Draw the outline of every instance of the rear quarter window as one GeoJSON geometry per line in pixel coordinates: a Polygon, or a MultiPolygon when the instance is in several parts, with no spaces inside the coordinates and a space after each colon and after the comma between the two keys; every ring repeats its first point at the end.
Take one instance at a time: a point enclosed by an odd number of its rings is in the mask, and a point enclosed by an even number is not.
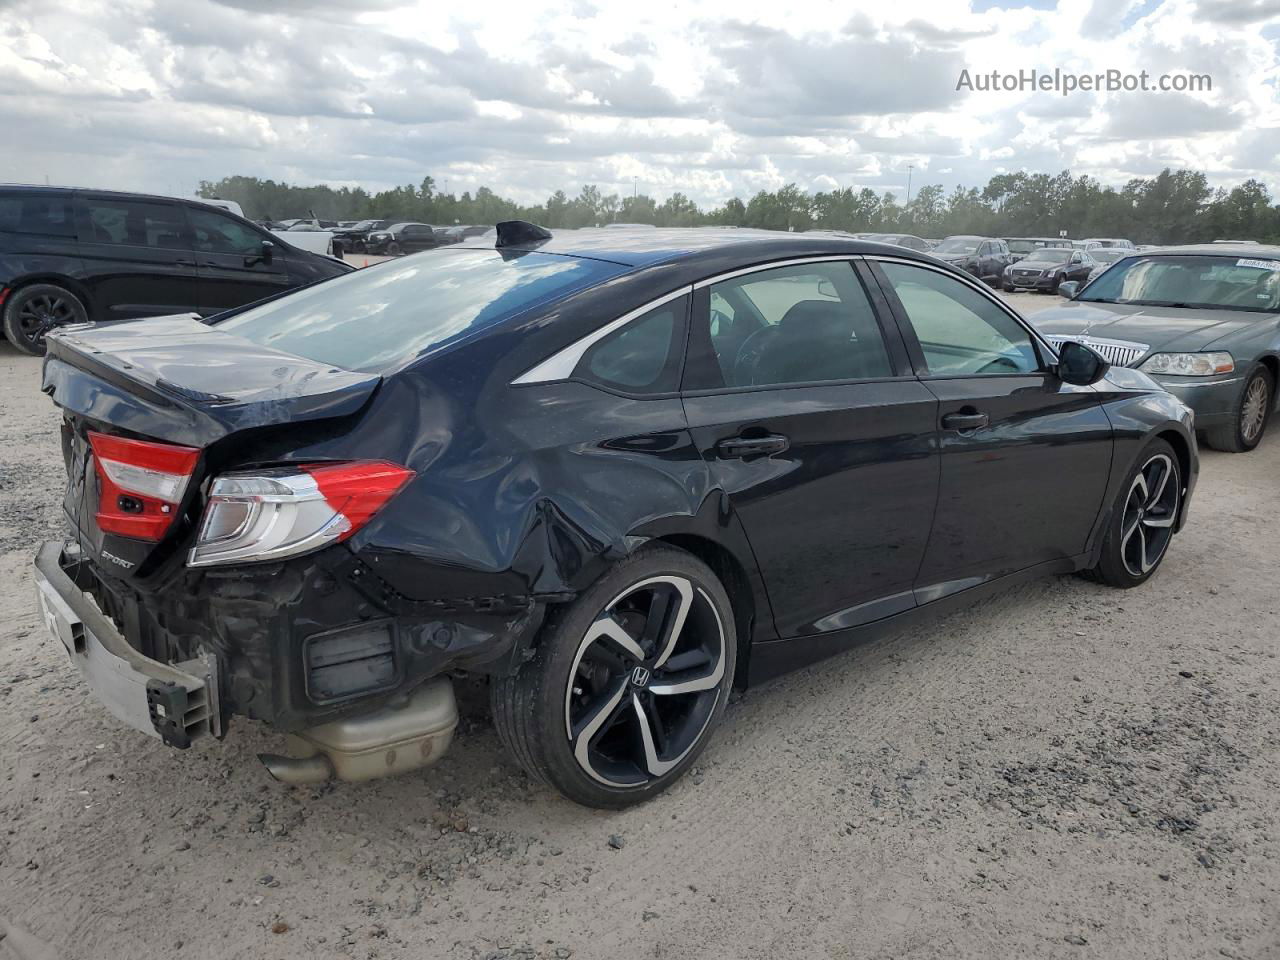
{"type": "Polygon", "coordinates": [[[610,262],[531,252],[501,252],[494,250],[448,248],[358,270],[235,314],[216,323],[218,329],[277,350],[351,370],[382,372],[466,339],[492,325],[622,273],[629,268],[610,262]]]}
{"type": "Polygon", "coordinates": [[[0,232],[34,236],[74,238],[76,234],[72,201],[70,195],[46,194],[11,194],[0,196],[0,232]]]}

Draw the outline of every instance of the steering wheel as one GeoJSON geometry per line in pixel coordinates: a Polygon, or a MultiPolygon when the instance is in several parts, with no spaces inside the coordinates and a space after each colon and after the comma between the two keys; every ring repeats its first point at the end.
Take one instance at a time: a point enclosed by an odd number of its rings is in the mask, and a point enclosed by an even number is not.
{"type": "Polygon", "coordinates": [[[755,384],[756,369],[762,357],[778,334],[778,326],[770,325],[754,332],[743,342],[737,353],[734,365],[734,385],[743,386],[755,384]]]}

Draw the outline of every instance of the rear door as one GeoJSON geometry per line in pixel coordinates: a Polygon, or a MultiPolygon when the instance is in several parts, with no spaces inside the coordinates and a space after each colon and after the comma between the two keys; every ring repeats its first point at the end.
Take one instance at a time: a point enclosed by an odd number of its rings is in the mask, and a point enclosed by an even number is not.
{"type": "Polygon", "coordinates": [[[683,392],[686,417],[696,443],[744,525],[768,591],[778,634],[785,638],[837,630],[884,617],[915,605],[911,587],[927,542],[936,499],[938,470],[934,441],[937,400],[911,373],[904,346],[892,325],[884,326],[883,300],[848,259],[758,268],[697,286],[683,392]]]}
{"type": "Polygon", "coordinates": [[[941,458],[940,490],[933,530],[917,581],[917,599],[926,602],[1001,575],[1083,553],[1103,499],[1112,457],[1112,429],[1095,389],[1065,384],[1046,370],[1047,353],[1018,318],[991,294],[945,271],[923,264],[883,260],[872,263],[899,319],[910,354],[924,385],[936,396],[941,458]]]}
{"type": "Polygon", "coordinates": [[[206,315],[273,296],[290,286],[287,257],[273,237],[247,223],[216,210],[193,205],[186,208],[199,272],[199,310],[206,315]],[[264,248],[264,242],[273,242],[272,248],[264,248]]]}
{"type": "Polygon", "coordinates": [[[94,317],[101,320],[118,320],[190,312],[198,309],[198,273],[181,203],[149,198],[132,198],[106,194],[81,193],[78,198],[77,227],[81,257],[95,309],[94,317]]]}

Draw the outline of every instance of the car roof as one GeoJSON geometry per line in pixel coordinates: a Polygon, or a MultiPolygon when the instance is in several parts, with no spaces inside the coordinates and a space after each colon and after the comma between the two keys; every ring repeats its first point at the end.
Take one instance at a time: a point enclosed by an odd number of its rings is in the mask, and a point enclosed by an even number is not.
{"type": "Polygon", "coordinates": [[[503,249],[521,249],[609,261],[632,267],[641,267],[677,259],[685,261],[737,259],[744,265],[795,256],[883,254],[917,259],[933,266],[939,266],[937,259],[907,248],[829,233],[809,232],[798,233],[741,228],[694,227],[690,228],[655,228],[635,232],[604,228],[588,228],[573,230],[551,230],[551,239],[512,245],[503,249]]]}
{"type": "Polygon", "coordinates": [[[172,202],[209,204],[209,200],[220,200],[221,198],[179,197],[138,192],[103,189],[91,187],[56,186],[40,184],[0,183],[0,191],[11,190],[20,190],[24,192],[46,192],[51,194],[82,193],[123,198],[172,202]]]}

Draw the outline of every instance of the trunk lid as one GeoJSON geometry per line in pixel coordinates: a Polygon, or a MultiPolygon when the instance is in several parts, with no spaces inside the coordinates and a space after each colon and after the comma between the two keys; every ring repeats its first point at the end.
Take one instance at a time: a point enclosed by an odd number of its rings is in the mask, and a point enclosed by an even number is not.
{"type": "Polygon", "coordinates": [[[218,330],[191,315],[88,327],[68,328],[49,335],[42,388],[65,413],[63,444],[69,481],[63,508],[82,549],[92,552],[105,571],[125,579],[148,575],[190,537],[201,506],[201,485],[209,470],[210,451],[227,438],[246,431],[342,417],[358,412],[374,394],[382,379],[378,374],[353,372],[278,351],[218,330]],[[160,541],[153,542],[102,531],[96,519],[103,490],[89,442],[90,430],[142,440],[198,448],[201,452],[180,504],[173,505],[176,518],[160,541]]]}

